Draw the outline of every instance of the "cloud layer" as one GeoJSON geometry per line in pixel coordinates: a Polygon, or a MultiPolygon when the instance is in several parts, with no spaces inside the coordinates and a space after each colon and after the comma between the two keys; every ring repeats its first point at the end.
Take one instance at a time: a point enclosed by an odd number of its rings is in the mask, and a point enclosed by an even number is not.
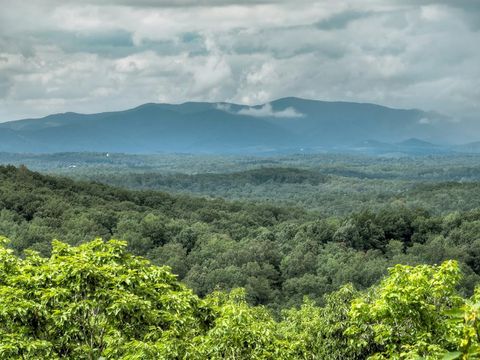
{"type": "Polygon", "coordinates": [[[289,107],[285,109],[277,111],[273,110],[272,105],[268,103],[258,107],[253,107],[243,108],[237,113],[243,115],[247,115],[257,117],[265,117],[286,118],[294,118],[303,117],[304,115],[292,107],[289,107]]]}
{"type": "Polygon", "coordinates": [[[373,102],[391,106],[439,111],[457,117],[478,117],[480,110],[480,6],[470,1],[402,1],[398,0],[336,1],[215,0],[211,1],[133,0],[46,0],[15,2],[0,0],[0,121],[66,111],[93,112],[122,109],[148,102],[179,102],[195,100],[238,102],[251,105],[265,103],[277,98],[291,96],[330,100],[373,102]]]}

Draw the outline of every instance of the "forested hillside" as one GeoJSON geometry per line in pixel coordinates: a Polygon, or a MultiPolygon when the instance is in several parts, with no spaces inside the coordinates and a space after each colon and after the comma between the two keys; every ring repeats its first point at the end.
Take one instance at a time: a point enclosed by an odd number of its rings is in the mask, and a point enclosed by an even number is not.
{"type": "Polygon", "coordinates": [[[182,195],[171,195],[155,191],[138,191],[126,190],[96,183],[78,182],[65,178],[41,175],[22,167],[0,167],[0,232],[11,239],[9,246],[19,254],[26,249],[36,250],[46,256],[51,252],[50,244],[52,239],[59,239],[74,246],[99,236],[106,240],[114,237],[128,241],[129,251],[149,258],[154,264],[171,266],[173,272],[199,295],[204,296],[216,289],[246,288],[248,303],[268,305],[272,310],[300,304],[305,294],[318,303],[323,303],[323,296],[350,282],[360,289],[368,288],[386,274],[387,268],[396,264],[437,264],[448,259],[457,259],[464,274],[460,287],[462,293],[471,294],[475,284],[479,281],[480,231],[480,209],[436,215],[422,209],[406,206],[398,201],[388,202],[376,210],[365,209],[340,217],[323,215],[298,208],[204,199],[182,195]]]}
{"type": "Polygon", "coordinates": [[[419,207],[427,210],[432,214],[445,214],[455,211],[468,211],[480,207],[480,193],[478,189],[480,178],[480,157],[471,155],[455,155],[385,158],[339,154],[291,155],[264,157],[177,155],[135,155],[100,153],[66,153],[42,155],[36,154],[18,154],[0,153],[0,163],[21,164],[44,173],[57,174],[80,180],[94,181],[132,189],[165,191],[171,193],[267,203],[273,205],[300,207],[320,212],[324,216],[345,216],[365,208],[378,211],[386,204],[398,201],[409,207],[419,207]]]}
{"type": "MultiPolygon", "coordinates": [[[[442,174],[434,175],[424,175],[427,179],[400,179],[392,174],[388,175],[376,173],[369,174],[348,170],[332,169],[328,171],[278,167],[264,167],[231,173],[179,174],[166,174],[147,172],[129,172],[119,171],[115,172],[98,170],[94,172],[86,171],[70,172],[70,176],[133,189],[144,189],[166,191],[170,193],[197,195],[235,200],[261,201],[267,203],[278,205],[297,206],[318,211],[325,215],[346,215],[363,208],[379,209],[386,203],[398,201],[411,207],[421,207],[435,213],[445,213],[457,210],[470,210],[480,207],[480,184],[475,181],[444,181],[432,180],[429,176],[436,176],[442,180],[447,177],[442,174]]],[[[472,171],[471,175],[474,180],[479,175],[472,171]]],[[[468,168],[463,173],[468,173],[468,168]]],[[[454,174],[449,174],[455,179],[454,174]]]]}

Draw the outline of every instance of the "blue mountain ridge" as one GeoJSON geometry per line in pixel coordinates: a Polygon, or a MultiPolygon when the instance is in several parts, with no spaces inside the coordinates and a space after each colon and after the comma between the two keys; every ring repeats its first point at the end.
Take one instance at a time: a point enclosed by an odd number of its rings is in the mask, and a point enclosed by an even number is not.
{"type": "Polygon", "coordinates": [[[422,152],[467,151],[478,147],[465,145],[461,147],[433,145],[451,143],[462,136],[463,129],[447,117],[440,114],[413,109],[396,109],[368,103],[332,102],[287,97],[265,104],[250,106],[229,103],[189,102],[181,104],[164,104],[148,103],[128,110],[91,114],[66,113],[50,115],[40,119],[27,119],[0,123],[0,151],[41,153],[87,151],[97,152],[152,153],[174,152],[187,153],[253,153],[319,151],[365,151],[370,153],[395,152],[422,152]]]}

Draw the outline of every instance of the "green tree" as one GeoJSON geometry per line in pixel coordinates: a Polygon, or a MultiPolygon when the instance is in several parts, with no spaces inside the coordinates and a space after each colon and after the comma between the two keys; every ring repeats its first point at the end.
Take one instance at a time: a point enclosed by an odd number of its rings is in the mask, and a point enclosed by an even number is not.
{"type": "Polygon", "coordinates": [[[243,290],[237,289],[228,294],[218,292],[211,294],[207,300],[215,313],[214,327],[210,330],[202,340],[200,358],[205,359],[219,360],[228,359],[242,360],[293,359],[290,355],[286,344],[281,342],[277,337],[277,324],[266,309],[262,307],[251,307],[245,300],[245,294],[243,290]]]}
{"type": "Polygon", "coordinates": [[[114,240],[106,243],[98,239],[75,248],[60,242],[54,242],[51,258],[43,258],[33,252],[29,252],[24,259],[17,258],[9,249],[0,246],[0,359],[37,359],[41,358],[96,359],[103,357],[115,359],[136,359],[185,358],[190,351],[190,339],[200,334],[209,326],[210,316],[208,309],[200,299],[177,281],[167,268],[152,266],[147,261],[129,254],[125,251],[126,243],[114,240]]]}
{"type": "Polygon", "coordinates": [[[378,286],[373,288],[365,294],[352,302],[350,314],[351,325],[345,333],[352,337],[351,342],[373,359],[416,359],[420,357],[431,359],[437,359],[449,349],[453,348],[458,328],[448,322],[448,311],[462,303],[461,299],[458,295],[455,288],[460,278],[460,271],[458,265],[455,261],[447,261],[438,266],[421,265],[416,267],[397,265],[390,270],[390,274],[378,286]]]}

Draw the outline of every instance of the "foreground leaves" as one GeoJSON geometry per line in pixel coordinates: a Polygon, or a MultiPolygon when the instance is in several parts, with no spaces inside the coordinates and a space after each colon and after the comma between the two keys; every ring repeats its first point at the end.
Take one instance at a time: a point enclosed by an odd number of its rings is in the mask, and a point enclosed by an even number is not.
{"type": "Polygon", "coordinates": [[[106,243],[99,239],[74,248],[54,241],[51,259],[44,259],[31,251],[23,260],[16,257],[8,250],[0,247],[0,358],[55,358],[96,359],[103,355],[110,358],[178,357],[185,357],[188,352],[188,343],[176,340],[194,337],[209,325],[209,311],[200,299],[176,280],[167,268],[150,266],[149,262],[125,252],[126,243],[113,240],[106,243]]]}
{"type": "Polygon", "coordinates": [[[152,266],[148,261],[127,253],[125,242],[114,240],[104,242],[99,239],[74,247],[54,241],[51,258],[43,258],[33,251],[20,258],[5,246],[7,239],[1,239],[0,250],[0,358],[7,359],[243,359],[419,359],[480,359],[480,289],[469,299],[462,298],[455,290],[461,276],[457,262],[449,261],[437,266],[395,266],[381,283],[365,292],[358,292],[350,284],[327,296],[323,308],[306,298],[301,307],[283,311],[279,319],[275,319],[270,311],[263,307],[253,307],[247,304],[245,290],[237,289],[229,293],[215,292],[202,299],[176,280],[167,267],[152,266]]]}

